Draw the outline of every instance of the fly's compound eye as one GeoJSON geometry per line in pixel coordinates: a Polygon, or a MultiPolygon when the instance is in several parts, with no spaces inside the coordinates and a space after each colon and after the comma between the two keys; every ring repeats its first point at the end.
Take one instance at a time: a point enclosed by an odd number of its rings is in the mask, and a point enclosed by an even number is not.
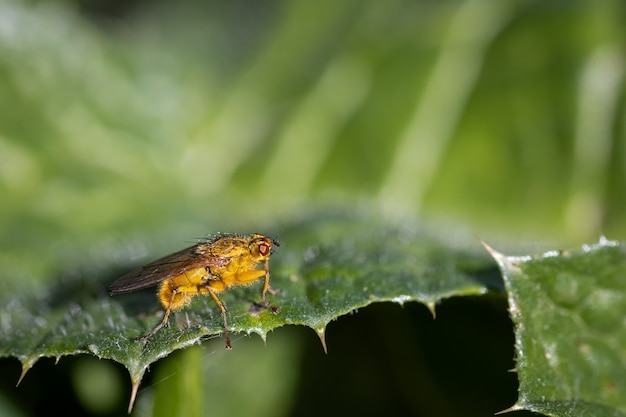
{"type": "Polygon", "coordinates": [[[266,256],[268,255],[270,251],[270,247],[266,244],[260,244],[259,247],[259,252],[262,256],[266,256]]]}

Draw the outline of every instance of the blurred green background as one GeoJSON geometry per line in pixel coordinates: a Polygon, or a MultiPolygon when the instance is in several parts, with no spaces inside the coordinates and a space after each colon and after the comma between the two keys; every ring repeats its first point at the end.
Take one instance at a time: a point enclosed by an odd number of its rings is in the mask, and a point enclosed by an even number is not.
{"type": "MultiPolygon", "coordinates": [[[[626,4],[620,0],[582,1],[467,0],[221,1],[1,1],[0,6],[0,273],[2,291],[32,289],[79,272],[128,265],[128,259],[181,247],[180,243],[218,231],[254,231],[324,207],[365,207],[380,211],[381,216],[417,218],[463,228],[484,239],[572,246],[606,235],[613,240],[626,237],[626,159],[625,120],[626,4]]],[[[19,389],[10,388],[19,374],[18,361],[4,359],[0,410],[21,415],[37,415],[36,402],[10,398],[28,393],[28,379],[69,389],[69,393],[52,395],[76,413],[112,414],[124,412],[127,390],[124,371],[91,358],[63,358],[58,366],[36,365],[19,389]],[[107,389],[83,392],[97,376],[107,389]],[[108,392],[113,396],[101,406],[93,405],[108,392]]],[[[297,336],[270,335],[267,348],[236,356],[246,366],[233,373],[266,387],[280,381],[286,388],[277,391],[283,407],[256,408],[256,415],[304,415],[329,407],[324,401],[343,403],[337,414],[349,413],[348,400],[364,397],[346,392],[344,403],[316,385],[296,384],[296,364],[309,354],[330,366],[308,329],[288,329],[297,336]],[[254,373],[246,358],[260,356],[282,364],[275,374],[254,373]]],[[[377,336],[366,333],[379,320],[369,308],[359,314],[357,324],[336,323],[340,349],[364,349],[361,370],[384,353],[377,336]]],[[[446,320],[432,322],[423,306],[375,306],[389,317],[403,312],[414,319],[422,340],[441,336],[446,320]]],[[[155,376],[138,409],[146,415],[158,409],[147,405],[165,383],[183,375],[170,369],[176,357],[155,376]]],[[[430,415],[409,400],[415,392],[396,392],[398,397],[385,397],[399,414],[430,415]]],[[[420,398],[438,398],[433,387],[412,386],[397,368],[397,382],[407,390],[425,390],[420,398]]],[[[515,399],[515,376],[510,376],[513,392],[484,408],[493,413],[511,405],[515,399]]],[[[197,362],[222,353],[207,348],[179,354],[197,362]]],[[[458,390],[475,399],[470,371],[458,390]]],[[[476,315],[476,323],[485,323],[481,308],[461,306],[476,315]]],[[[348,371],[341,371],[346,385],[361,381],[348,371]]],[[[513,344],[506,323],[503,338],[494,343],[513,344]]],[[[248,394],[233,392],[239,396],[226,402],[241,405],[248,394]]],[[[503,369],[513,367],[511,354],[501,359],[503,369]]],[[[376,416],[376,407],[362,404],[362,410],[376,416]]],[[[496,299],[494,308],[504,313],[506,303],[496,299]]],[[[473,357],[479,373],[488,365],[473,357]]],[[[463,404],[453,404],[448,411],[453,416],[463,404]]]]}

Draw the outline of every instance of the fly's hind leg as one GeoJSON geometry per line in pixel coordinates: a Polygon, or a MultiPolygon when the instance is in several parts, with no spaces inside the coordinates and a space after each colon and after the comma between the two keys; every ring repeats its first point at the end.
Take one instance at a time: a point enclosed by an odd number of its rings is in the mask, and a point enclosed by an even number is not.
{"type": "Polygon", "coordinates": [[[139,341],[148,339],[158,332],[162,327],[164,327],[168,320],[171,310],[168,308],[166,311],[162,320],[154,329],[147,334],[142,336],[137,337],[135,340],[139,341]]]}
{"type": "MultiPolygon", "coordinates": [[[[147,334],[142,336],[137,337],[135,340],[137,341],[146,340],[153,336],[155,334],[162,328],[167,324],[171,311],[170,304],[171,306],[171,301],[169,306],[167,307],[162,320],[156,327],[147,334]]],[[[176,295],[176,291],[172,291],[172,301],[176,295]]]]}
{"type": "Polygon", "coordinates": [[[136,338],[137,341],[149,339],[151,337],[167,324],[170,315],[172,311],[176,311],[180,309],[188,303],[194,295],[198,293],[198,288],[194,286],[181,286],[168,290],[171,291],[171,295],[166,296],[168,289],[165,287],[160,290],[160,299],[162,303],[166,308],[162,321],[151,331],[147,334],[136,338]],[[176,300],[176,295],[185,295],[181,300],[176,300]]]}

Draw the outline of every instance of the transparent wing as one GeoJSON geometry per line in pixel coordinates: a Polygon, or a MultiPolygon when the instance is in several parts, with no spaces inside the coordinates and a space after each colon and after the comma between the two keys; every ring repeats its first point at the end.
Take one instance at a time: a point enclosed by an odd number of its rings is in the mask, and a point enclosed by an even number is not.
{"type": "Polygon", "coordinates": [[[128,273],[122,276],[112,283],[109,288],[109,294],[112,295],[126,293],[153,286],[169,278],[180,275],[188,271],[209,266],[221,266],[224,262],[224,258],[208,255],[207,244],[198,244],[161,258],[128,273]]]}

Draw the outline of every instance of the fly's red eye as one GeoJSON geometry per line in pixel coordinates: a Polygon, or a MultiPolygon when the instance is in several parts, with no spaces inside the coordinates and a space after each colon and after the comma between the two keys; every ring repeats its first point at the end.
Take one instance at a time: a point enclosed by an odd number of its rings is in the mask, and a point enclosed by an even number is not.
{"type": "Polygon", "coordinates": [[[267,256],[270,250],[269,246],[266,244],[260,244],[259,247],[259,251],[262,256],[267,256]]]}

